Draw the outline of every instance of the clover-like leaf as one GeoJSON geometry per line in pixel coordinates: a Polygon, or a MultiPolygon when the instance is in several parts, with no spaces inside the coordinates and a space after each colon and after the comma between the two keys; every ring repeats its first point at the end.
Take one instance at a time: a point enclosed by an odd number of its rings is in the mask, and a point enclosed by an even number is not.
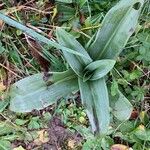
{"type": "Polygon", "coordinates": [[[118,120],[123,121],[124,121],[130,118],[133,108],[131,104],[127,98],[118,90],[117,94],[114,96],[113,96],[110,98],[111,102],[112,112],[113,114],[118,120]]]}

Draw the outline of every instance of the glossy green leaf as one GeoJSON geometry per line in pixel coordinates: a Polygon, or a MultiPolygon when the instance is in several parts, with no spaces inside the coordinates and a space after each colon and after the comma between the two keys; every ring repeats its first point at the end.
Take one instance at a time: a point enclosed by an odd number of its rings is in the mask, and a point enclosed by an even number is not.
{"type": "Polygon", "coordinates": [[[76,73],[77,75],[82,76],[82,72],[86,65],[87,66],[90,62],[91,64],[92,60],[85,49],[83,47],[72,35],[68,33],[64,30],[60,28],[57,28],[56,31],[57,39],[59,43],[59,44],[82,54],[87,58],[89,59],[86,59],[76,55],[74,55],[70,53],[63,51],[64,56],[71,67],[76,73]]]}
{"type": "Polygon", "coordinates": [[[0,124],[0,136],[11,134],[11,133],[16,132],[17,129],[13,126],[11,126],[13,125],[7,122],[8,121],[4,122],[1,121],[0,124]]]}
{"type": "Polygon", "coordinates": [[[127,42],[129,38],[133,33],[136,27],[138,19],[144,0],[122,0],[108,12],[104,19],[102,23],[102,27],[99,29],[95,39],[93,43],[89,46],[88,50],[90,55],[94,60],[101,59],[108,59],[106,58],[112,59],[118,56],[127,42]]]}
{"type": "Polygon", "coordinates": [[[15,122],[16,125],[21,126],[27,123],[28,121],[29,120],[20,119],[16,119],[15,122]]]}
{"type": "Polygon", "coordinates": [[[28,77],[17,82],[13,85],[12,86],[10,90],[10,99],[11,97],[10,108],[11,110],[17,112],[30,112],[35,109],[39,110],[44,108],[54,103],[60,98],[65,96],[69,94],[73,91],[79,90],[78,89],[77,79],[75,75],[71,73],[69,76],[68,72],[64,72],[62,73],[53,73],[52,77],[50,79],[47,83],[43,81],[42,76],[42,74],[36,74],[28,77]],[[66,75],[66,79],[65,77],[66,75]]]}
{"type": "Polygon", "coordinates": [[[41,42],[48,44],[50,46],[52,46],[58,49],[61,49],[62,51],[66,51],[73,54],[83,56],[81,57],[86,57],[85,55],[81,54],[80,53],[68,48],[64,47],[56,42],[57,41],[51,40],[38,33],[32,29],[29,28],[14,20],[1,13],[0,14],[0,19],[2,20],[11,26],[15,27],[28,35],[41,42]]]}
{"type": "Polygon", "coordinates": [[[101,78],[105,76],[114,66],[116,61],[114,60],[106,59],[101,60],[95,61],[89,64],[85,69],[86,72],[86,70],[90,73],[88,74],[92,77],[89,77],[91,81],[92,80],[96,80],[101,78]]]}
{"type": "Polygon", "coordinates": [[[76,11],[75,9],[70,6],[66,5],[59,4],[57,5],[58,15],[58,21],[61,22],[67,21],[70,20],[75,17],[76,11]]]}
{"type": "Polygon", "coordinates": [[[114,96],[110,98],[110,99],[112,110],[113,115],[119,120],[122,121],[128,120],[130,118],[133,108],[131,104],[127,98],[118,90],[118,93],[114,96]]]}
{"type": "Polygon", "coordinates": [[[11,143],[9,141],[5,140],[0,140],[0,150],[12,150],[11,145],[11,143]]]}
{"type": "Polygon", "coordinates": [[[103,78],[100,79],[95,81],[91,81],[83,82],[84,81],[80,78],[78,79],[79,85],[79,87],[81,95],[82,102],[86,109],[87,114],[92,127],[93,132],[97,132],[96,131],[100,132],[100,134],[106,134],[107,132],[110,120],[109,109],[109,101],[107,89],[105,81],[105,79],[103,78]]]}
{"type": "Polygon", "coordinates": [[[145,128],[141,129],[139,126],[137,129],[133,131],[133,134],[139,139],[143,141],[149,141],[150,143],[150,130],[146,130],[145,128]]]}

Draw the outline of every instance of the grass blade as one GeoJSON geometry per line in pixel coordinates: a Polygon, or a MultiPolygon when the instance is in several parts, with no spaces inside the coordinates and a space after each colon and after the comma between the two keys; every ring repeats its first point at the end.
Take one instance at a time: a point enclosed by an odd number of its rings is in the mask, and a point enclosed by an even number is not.
{"type": "Polygon", "coordinates": [[[62,51],[66,51],[73,54],[78,55],[82,57],[86,58],[86,56],[80,53],[68,48],[64,47],[56,42],[57,41],[53,41],[49,39],[38,33],[32,29],[31,29],[20,23],[16,21],[1,13],[0,14],[0,19],[11,26],[12,26],[20,30],[28,35],[41,42],[48,44],[50,46],[52,46],[58,49],[61,49],[62,51]]]}

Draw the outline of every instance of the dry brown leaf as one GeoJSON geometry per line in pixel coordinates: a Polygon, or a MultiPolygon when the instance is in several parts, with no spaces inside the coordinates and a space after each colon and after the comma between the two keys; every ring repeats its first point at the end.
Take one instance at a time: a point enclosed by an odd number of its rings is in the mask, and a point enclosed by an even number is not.
{"type": "Polygon", "coordinates": [[[39,43],[32,38],[30,37],[25,34],[27,43],[28,43],[29,48],[31,52],[31,55],[34,56],[32,57],[36,59],[40,66],[43,71],[44,72],[48,72],[49,71],[49,67],[50,63],[42,56],[41,55],[43,50],[41,45],[39,44],[41,43],[39,43]]]}
{"type": "Polygon", "coordinates": [[[69,139],[68,143],[68,147],[72,149],[74,149],[76,141],[71,139],[69,139]]]}
{"type": "Polygon", "coordinates": [[[34,142],[36,145],[40,145],[44,143],[47,143],[49,140],[47,131],[43,130],[41,130],[37,132],[38,136],[38,138],[34,140],[34,142]]]}
{"type": "Polygon", "coordinates": [[[139,114],[139,111],[134,109],[131,114],[130,119],[134,119],[133,120],[138,118],[139,114]]]}
{"type": "Polygon", "coordinates": [[[3,24],[3,22],[4,21],[0,20],[0,28],[2,28],[3,24]]]}
{"type": "Polygon", "coordinates": [[[150,28],[150,22],[146,22],[144,25],[144,28],[147,28],[145,29],[150,28]]]}
{"type": "Polygon", "coordinates": [[[141,124],[141,125],[138,126],[138,129],[143,130],[145,130],[145,126],[141,124]]]}
{"type": "Polygon", "coordinates": [[[12,150],[26,150],[21,146],[17,147],[12,150]]]}
{"type": "Polygon", "coordinates": [[[4,82],[0,82],[0,92],[3,92],[6,88],[6,86],[2,83],[4,82]]]}
{"type": "Polygon", "coordinates": [[[130,148],[128,146],[120,144],[114,144],[111,148],[111,150],[130,150],[130,148]]]}

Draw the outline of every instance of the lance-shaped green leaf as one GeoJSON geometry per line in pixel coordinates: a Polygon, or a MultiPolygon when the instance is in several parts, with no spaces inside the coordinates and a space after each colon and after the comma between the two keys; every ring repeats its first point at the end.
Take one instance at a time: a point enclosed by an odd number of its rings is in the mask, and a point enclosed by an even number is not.
{"type": "Polygon", "coordinates": [[[84,55],[85,56],[87,57],[85,58],[81,57],[76,55],[74,55],[70,53],[63,51],[63,53],[67,61],[71,67],[75,72],[77,75],[82,76],[82,72],[86,65],[87,66],[90,62],[91,64],[92,60],[85,49],[83,47],[72,35],[68,33],[64,30],[60,28],[57,28],[56,31],[57,39],[60,45],[64,46],[71,49],[84,55]],[[86,59],[87,58],[89,59],[86,59]]]}
{"type": "Polygon", "coordinates": [[[94,42],[89,46],[88,50],[90,55],[94,60],[99,59],[108,59],[106,58],[112,59],[118,56],[127,42],[129,38],[133,33],[136,27],[141,8],[144,2],[144,0],[121,0],[118,4],[111,9],[106,15],[102,23],[102,26],[99,30],[97,34],[94,42]]]}
{"type": "Polygon", "coordinates": [[[86,56],[78,52],[71,49],[65,47],[57,43],[56,41],[52,40],[49,39],[40,34],[33,30],[14,20],[1,13],[0,14],[0,19],[3,20],[3,21],[11,26],[15,27],[20,30],[27,34],[28,35],[41,42],[48,44],[50,46],[52,46],[58,49],[61,49],[62,51],[66,51],[73,54],[78,55],[80,55],[82,57],[86,57],[86,56]]]}
{"type": "Polygon", "coordinates": [[[106,85],[105,80],[104,78],[99,79],[95,81],[91,81],[83,82],[82,78],[80,78],[78,79],[79,85],[79,87],[81,95],[82,102],[86,109],[87,114],[92,127],[93,132],[97,131],[101,133],[99,134],[106,134],[106,132],[107,132],[110,120],[109,107],[109,101],[107,89],[106,85]]]}
{"type": "Polygon", "coordinates": [[[46,82],[44,82],[42,78],[42,74],[36,74],[28,77],[19,81],[12,85],[12,86],[10,89],[10,99],[11,97],[10,108],[11,110],[17,112],[30,112],[35,109],[39,110],[44,108],[54,103],[59,99],[69,94],[73,91],[77,91],[78,89],[78,84],[76,76],[72,71],[66,71],[68,72],[57,73],[53,73],[52,77],[46,82]]]}
{"type": "Polygon", "coordinates": [[[131,104],[127,98],[118,90],[116,95],[115,96],[111,96],[110,98],[110,102],[112,110],[113,115],[119,120],[122,121],[128,120],[130,118],[133,108],[131,104]]]}
{"type": "Polygon", "coordinates": [[[84,78],[83,78],[85,82],[87,80],[85,79],[95,80],[99,79],[105,76],[114,66],[116,61],[114,60],[106,59],[101,60],[95,61],[91,63],[85,68],[83,72],[85,72],[84,78]]]}

